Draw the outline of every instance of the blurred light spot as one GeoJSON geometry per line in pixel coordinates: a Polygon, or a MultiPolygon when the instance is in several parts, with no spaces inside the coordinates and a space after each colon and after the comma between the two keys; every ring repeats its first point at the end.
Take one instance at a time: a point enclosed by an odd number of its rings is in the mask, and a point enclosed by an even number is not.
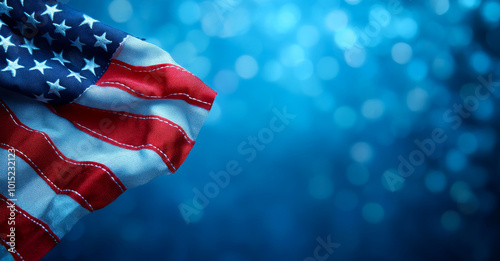
{"type": "Polygon", "coordinates": [[[252,57],[247,55],[243,55],[238,58],[235,64],[235,69],[237,74],[241,77],[245,79],[250,79],[254,77],[257,73],[259,68],[258,65],[257,61],[252,57]]]}
{"type": "Polygon", "coordinates": [[[381,100],[375,99],[369,99],[364,102],[361,110],[364,117],[368,119],[372,119],[372,120],[380,118],[384,113],[385,109],[385,105],[384,104],[381,100]]]}
{"type": "Polygon", "coordinates": [[[278,62],[274,60],[270,60],[272,61],[267,62],[264,67],[263,70],[263,79],[269,82],[275,82],[279,80],[283,74],[283,69],[282,65],[278,62]]]}
{"type": "Polygon", "coordinates": [[[458,203],[465,203],[471,199],[473,195],[468,184],[464,182],[460,181],[458,181],[454,183],[450,189],[450,195],[453,200],[458,203]]]}
{"type": "Polygon", "coordinates": [[[474,213],[475,212],[479,209],[479,203],[477,197],[472,193],[470,193],[470,196],[466,201],[458,203],[458,209],[459,209],[461,213],[469,215],[474,213]]]}
{"type": "Polygon", "coordinates": [[[404,186],[405,178],[404,178],[400,175],[398,170],[394,169],[388,169],[381,175],[380,180],[382,184],[383,187],[388,191],[393,192],[401,190],[404,186]]]}
{"type": "Polygon", "coordinates": [[[408,64],[407,71],[409,78],[415,81],[420,81],[424,80],[427,76],[428,72],[428,67],[426,63],[422,60],[418,59],[414,59],[408,64]]]}
{"type": "Polygon", "coordinates": [[[171,53],[171,54],[173,58],[179,65],[184,66],[190,64],[196,57],[197,51],[195,47],[192,43],[188,41],[184,41],[177,44],[173,49],[171,53]]]}
{"type": "Polygon", "coordinates": [[[250,19],[249,14],[247,9],[241,8],[231,9],[231,12],[225,12],[223,17],[212,8],[208,8],[211,11],[205,12],[201,20],[202,29],[206,35],[211,36],[216,36],[224,38],[232,37],[243,33],[247,31],[250,25],[250,19]]]}
{"type": "Polygon", "coordinates": [[[444,80],[449,78],[452,74],[454,70],[454,60],[452,56],[448,53],[446,52],[447,53],[442,53],[437,56],[434,60],[433,65],[433,71],[436,76],[440,79],[444,80]]]}
{"type": "Polygon", "coordinates": [[[316,175],[310,180],[309,185],[309,191],[312,196],[316,199],[325,199],[330,197],[333,193],[333,184],[331,179],[329,176],[320,174],[322,175],[316,175]]]}
{"type": "Polygon", "coordinates": [[[314,72],[314,66],[311,61],[307,60],[304,60],[303,62],[298,65],[294,68],[294,73],[295,77],[299,80],[305,80],[310,79],[314,72]]]}
{"type": "Polygon", "coordinates": [[[446,13],[449,10],[450,6],[449,0],[430,0],[431,7],[433,8],[434,12],[438,15],[442,15],[446,13]]]}
{"type": "Polygon", "coordinates": [[[337,109],[334,114],[334,120],[337,126],[342,129],[348,129],[352,127],[356,122],[357,118],[356,112],[350,107],[346,106],[344,106],[337,109]]]}
{"type": "Polygon", "coordinates": [[[223,30],[225,29],[220,17],[216,12],[209,12],[203,16],[201,20],[201,24],[202,26],[203,32],[209,36],[214,36],[222,34],[223,30]]]}
{"type": "Polygon", "coordinates": [[[110,16],[115,22],[119,23],[123,23],[129,21],[132,16],[133,12],[133,10],[132,6],[128,0],[115,0],[110,3],[108,7],[108,11],[110,16]]]}
{"type": "Polygon", "coordinates": [[[325,80],[330,80],[336,77],[338,73],[339,69],[339,65],[336,59],[332,57],[327,56],[320,59],[317,64],[317,74],[320,79],[325,80]]]}
{"type": "Polygon", "coordinates": [[[385,213],[384,210],[380,204],[376,203],[368,203],[366,204],[365,204],[362,210],[362,214],[364,219],[368,222],[373,224],[380,223],[384,218],[385,213]]]}
{"type": "Polygon", "coordinates": [[[179,5],[178,13],[180,21],[185,24],[189,25],[193,24],[199,20],[200,18],[201,11],[199,6],[196,2],[190,1],[184,1],[186,2],[182,2],[180,6],[179,5]]]}
{"type": "Polygon", "coordinates": [[[490,69],[491,63],[490,58],[483,52],[480,51],[475,53],[471,56],[470,62],[472,66],[478,73],[483,74],[487,73],[490,69]]]}
{"type": "Polygon", "coordinates": [[[323,92],[323,87],[319,81],[315,78],[312,78],[310,79],[300,83],[300,86],[304,94],[310,96],[315,97],[321,95],[323,92]]]}
{"type": "MultiPolygon", "coordinates": [[[[349,48],[345,51],[344,56],[346,63],[350,66],[354,68],[358,68],[362,66],[365,62],[366,58],[366,53],[365,48],[360,48],[360,47],[356,45],[351,48],[349,48]]],[[[366,72],[369,69],[365,69],[366,72]]]]}
{"type": "Polygon", "coordinates": [[[415,88],[408,92],[407,97],[407,105],[410,110],[416,112],[418,112],[426,110],[429,104],[429,96],[426,90],[419,88],[415,88]]]}
{"type": "Polygon", "coordinates": [[[478,141],[475,135],[471,133],[467,132],[462,134],[461,134],[458,139],[458,147],[460,151],[466,154],[471,154],[475,152],[478,148],[478,141]]]}
{"type": "Polygon", "coordinates": [[[345,28],[335,33],[334,39],[336,44],[340,49],[344,50],[353,47],[357,40],[357,36],[355,32],[351,29],[349,28],[345,28]]]}
{"type": "Polygon", "coordinates": [[[461,222],[461,218],[457,212],[450,210],[443,213],[443,215],[441,217],[441,223],[443,227],[444,228],[449,231],[457,231],[460,226],[461,222]]]}
{"type": "Polygon", "coordinates": [[[299,8],[295,5],[293,4],[286,4],[280,9],[277,15],[276,20],[274,24],[274,26],[277,32],[282,33],[288,32],[290,30],[294,28],[299,21],[301,17],[301,12],[299,8]]]}
{"type": "Polygon", "coordinates": [[[446,163],[448,168],[452,171],[457,172],[463,170],[466,166],[468,162],[467,157],[461,152],[457,150],[452,150],[447,153],[446,158],[446,163]]]}
{"type": "Polygon", "coordinates": [[[350,182],[354,185],[360,186],[365,185],[368,181],[370,176],[369,171],[364,165],[360,164],[351,164],[347,169],[347,177],[349,181],[350,182]]]}
{"type": "Polygon", "coordinates": [[[283,65],[288,66],[295,66],[302,62],[305,58],[305,53],[302,47],[296,44],[284,48],[281,52],[280,59],[283,65]]]}
{"type": "MultiPolygon", "coordinates": [[[[388,10],[380,5],[376,4],[378,5],[373,5],[370,9],[369,16],[370,20],[369,25],[368,24],[364,31],[368,33],[373,37],[373,34],[378,34],[381,29],[380,27],[384,27],[388,26],[392,18],[392,16],[388,10]],[[370,31],[375,31],[375,33],[373,32],[367,32],[370,31]]],[[[411,27],[407,29],[411,30],[411,27]]]]}
{"type": "Polygon", "coordinates": [[[481,1],[482,0],[459,0],[460,5],[466,8],[470,9],[474,9],[478,7],[480,5],[481,1]]]}
{"type": "Polygon", "coordinates": [[[412,55],[412,50],[411,46],[405,43],[401,42],[396,44],[392,47],[392,48],[391,52],[393,60],[397,63],[401,64],[405,64],[411,59],[412,55]]]}
{"type": "Polygon", "coordinates": [[[492,1],[488,1],[490,2],[485,2],[482,8],[481,12],[484,19],[488,22],[493,23],[497,23],[500,19],[500,5],[498,2],[492,1]]]}
{"type": "Polygon", "coordinates": [[[215,76],[213,82],[214,87],[216,90],[218,92],[226,95],[234,93],[237,89],[239,80],[237,75],[233,72],[228,70],[220,70],[215,76]]]}
{"type": "Polygon", "coordinates": [[[357,143],[356,143],[352,146],[350,151],[351,157],[354,161],[361,163],[369,162],[372,158],[373,154],[372,147],[367,143],[363,142],[359,142],[357,143]]]}
{"type": "Polygon", "coordinates": [[[356,206],[358,203],[358,197],[355,193],[350,190],[348,190],[344,189],[337,192],[335,196],[335,206],[339,209],[345,211],[353,210],[356,206]]]}
{"type": "Polygon", "coordinates": [[[445,188],[447,183],[446,176],[442,173],[438,171],[433,171],[429,173],[428,173],[425,178],[425,184],[428,190],[432,192],[437,193],[443,191],[445,188]]]}
{"type": "Polygon", "coordinates": [[[340,10],[334,10],[327,15],[325,19],[325,23],[327,28],[335,32],[338,32],[346,28],[346,27],[348,23],[348,17],[346,13],[344,11],[340,10]]]}
{"type": "Polygon", "coordinates": [[[405,18],[403,19],[398,21],[395,25],[397,32],[402,38],[408,39],[412,39],[417,35],[419,28],[419,27],[418,23],[414,20],[410,18],[405,18]]]}
{"type": "Polygon", "coordinates": [[[318,31],[315,26],[307,25],[303,25],[305,26],[301,26],[297,32],[297,42],[303,46],[306,47],[311,47],[317,44],[320,36],[318,31]]]}

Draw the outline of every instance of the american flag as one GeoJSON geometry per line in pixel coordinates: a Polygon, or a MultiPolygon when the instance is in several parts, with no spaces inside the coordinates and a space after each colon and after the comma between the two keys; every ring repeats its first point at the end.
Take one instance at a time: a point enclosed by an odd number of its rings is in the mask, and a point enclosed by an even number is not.
{"type": "Polygon", "coordinates": [[[174,62],[168,53],[153,45],[104,24],[53,0],[3,0],[0,4],[0,86],[0,139],[0,242],[0,260],[39,260],[56,245],[81,217],[109,204],[127,189],[143,184],[160,175],[175,172],[186,158],[211,107],[216,94],[196,77],[174,62]]]}

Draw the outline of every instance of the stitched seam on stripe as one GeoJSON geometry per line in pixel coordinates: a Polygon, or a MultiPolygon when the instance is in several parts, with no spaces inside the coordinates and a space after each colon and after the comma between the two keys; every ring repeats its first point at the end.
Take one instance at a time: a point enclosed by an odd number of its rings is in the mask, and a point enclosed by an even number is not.
{"type": "Polygon", "coordinates": [[[31,132],[34,132],[42,134],[42,135],[52,148],[61,160],[74,165],[87,166],[92,166],[100,169],[107,173],[108,175],[120,189],[123,193],[124,192],[123,188],[121,186],[108,171],[100,166],[89,163],[81,163],[77,162],[77,163],[69,161],[62,157],[46,136],[46,134],[40,131],[34,130],[29,129],[22,125],[18,124],[14,118],[13,117],[11,113],[3,103],[1,103],[1,104],[9,114],[9,115],[16,125],[25,129],[31,132]]]}
{"type": "MultiPolygon", "coordinates": [[[[28,219],[45,230],[50,237],[54,240],[56,244],[59,242],[44,226],[31,218],[22,212],[17,209],[15,209],[15,211],[21,214],[28,219]]],[[[6,200],[2,198],[0,198],[0,199],[8,204],[6,200]]]]}
{"type": "Polygon", "coordinates": [[[186,141],[190,144],[192,144],[192,142],[184,131],[180,127],[173,124],[158,117],[151,116],[149,117],[142,117],[134,116],[117,112],[108,110],[104,110],[86,106],[84,107],[91,110],[100,111],[104,111],[112,113],[117,115],[129,117],[144,120],[157,120],[161,122],[163,122],[175,128],[182,134],[186,141]]]}
{"type": "MultiPolygon", "coordinates": [[[[204,104],[211,105],[212,105],[212,103],[206,102],[195,98],[186,93],[175,93],[164,96],[154,96],[141,93],[122,83],[118,82],[108,81],[103,81],[105,82],[100,82],[100,84],[116,84],[124,87],[135,93],[144,97],[153,98],[167,98],[171,96],[180,95],[184,95],[188,97],[190,99],[204,104]]],[[[104,87],[106,86],[102,86],[100,87],[104,87]]]]}
{"type": "Polygon", "coordinates": [[[73,123],[93,133],[102,137],[110,140],[114,142],[123,146],[135,148],[145,148],[152,147],[162,154],[163,155],[164,155],[171,167],[176,171],[176,169],[173,165],[169,158],[162,150],[155,146],[151,144],[147,144],[138,146],[122,143],[104,135],[96,132],[76,122],[73,123]]]}
{"type": "MultiPolygon", "coordinates": [[[[13,249],[16,254],[20,257],[20,259],[24,261],[24,258],[20,255],[16,249],[13,249]]],[[[6,241],[2,238],[0,238],[0,240],[1,240],[6,244],[8,245],[6,241]]]]}
{"type": "Polygon", "coordinates": [[[127,69],[131,71],[138,72],[151,72],[159,70],[166,68],[174,68],[181,71],[186,72],[196,77],[195,75],[183,68],[175,65],[171,65],[171,64],[159,67],[154,69],[148,70],[137,70],[132,68],[125,65],[114,62],[111,62],[111,64],[117,65],[127,69]]]}
{"type": "Polygon", "coordinates": [[[21,151],[8,144],[2,143],[0,143],[0,145],[4,145],[13,149],[14,149],[21,154],[28,160],[32,163],[42,176],[46,179],[57,189],[61,192],[66,191],[72,192],[74,193],[84,200],[89,207],[90,207],[92,211],[94,211],[92,205],[78,192],[71,189],[61,189],[51,181],[31,159],[25,154],[21,151]]]}

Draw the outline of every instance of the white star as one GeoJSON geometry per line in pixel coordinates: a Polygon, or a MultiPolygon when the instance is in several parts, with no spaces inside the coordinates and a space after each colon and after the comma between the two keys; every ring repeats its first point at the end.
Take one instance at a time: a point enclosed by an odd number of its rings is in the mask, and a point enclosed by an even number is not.
{"type": "Polygon", "coordinates": [[[83,16],[84,20],[80,25],[81,26],[85,25],[86,24],[91,28],[89,29],[93,29],[93,25],[95,22],[99,22],[99,21],[92,18],[84,14],[83,16]]]}
{"type": "Polygon", "coordinates": [[[4,38],[1,34],[0,37],[0,44],[4,49],[6,53],[8,51],[8,47],[11,46],[15,46],[10,40],[12,36],[12,35],[6,38],[4,38]]]}
{"type": "Polygon", "coordinates": [[[95,63],[95,58],[93,58],[90,60],[88,60],[84,58],[84,60],[86,64],[84,68],[81,70],[87,70],[91,71],[95,76],[95,69],[100,67],[101,66],[95,63]]]}
{"type": "Polygon", "coordinates": [[[35,12],[33,12],[30,16],[29,14],[25,12],[24,14],[26,15],[27,19],[27,23],[31,23],[36,29],[36,25],[40,23],[37,19],[36,21],[35,14],[35,12]]]}
{"type": "Polygon", "coordinates": [[[70,71],[69,69],[70,73],[67,77],[69,78],[70,77],[75,77],[81,84],[81,79],[84,78],[82,79],[86,79],[86,77],[82,76],[78,73],[71,70],[70,71]]]}
{"type": "Polygon", "coordinates": [[[44,62],[39,62],[35,60],[36,61],[34,61],[36,65],[28,70],[31,70],[29,71],[34,70],[39,70],[42,74],[43,76],[44,74],[44,70],[47,69],[52,69],[52,67],[46,65],[47,60],[43,61],[44,62]]]}
{"type": "Polygon", "coordinates": [[[71,45],[79,49],[81,53],[82,51],[82,47],[87,44],[85,44],[81,42],[80,41],[79,37],[76,37],[78,38],[74,41],[71,41],[70,39],[71,44],[72,43],[71,45]]]}
{"type": "Polygon", "coordinates": [[[57,9],[57,4],[53,6],[45,5],[46,6],[46,10],[40,15],[44,15],[46,14],[50,17],[53,22],[54,18],[54,14],[58,12],[61,12],[62,10],[57,9]]]}
{"type": "Polygon", "coordinates": [[[106,32],[105,32],[100,36],[94,35],[95,39],[96,39],[96,43],[95,43],[94,47],[102,47],[106,52],[107,50],[107,44],[109,44],[113,42],[107,39],[106,38],[106,32]]]}
{"type": "Polygon", "coordinates": [[[50,89],[48,93],[49,94],[53,93],[59,97],[60,97],[60,91],[64,91],[66,88],[60,85],[59,82],[61,80],[57,79],[54,83],[48,81],[46,82],[50,87],[50,89]]]}
{"type": "Polygon", "coordinates": [[[59,33],[64,36],[66,36],[66,30],[70,29],[71,27],[66,25],[65,22],[65,20],[63,20],[63,22],[59,24],[53,23],[53,24],[56,28],[55,32],[58,33],[59,33]]]}
{"type": "Polygon", "coordinates": [[[7,25],[1,20],[0,21],[0,29],[1,29],[3,25],[7,25]]]}
{"type": "Polygon", "coordinates": [[[16,77],[16,70],[19,69],[24,68],[24,66],[18,64],[19,58],[12,62],[11,60],[7,59],[8,65],[1,71],[11,71],[13,77],[16,77]]]}
{"type": "Polygon", "coordinates": [[[34,94],[36,100],[44,103],[47,103],[53,99],[51,99],[46,98],[45,99],[44,94],[40,95],[37,95],[33,93],[33,96],[34,94]]]}
{"type": "Polygon", "coordinates": [[[12,7],[8,6],[7,1],[8,0],[4,0],[1,4],[0,2],[0,14],[5,14],[10,17],[10,10],[14,9],[12,7]]]}
{"type": "Polygon", "coordinates": [[[50,36],[49,32],[48,32],[43,35],[41,36],[44,38],[48,41],[49,45],[51,45],[53,40],[56,40],[50,36]]]}
{"type": "Polygon", "coordinates": [[[64,67],[64,63],[69,63],[71,62],[63,58],[63,51],[59,52],[61,53],[57,53],[53,51],[52,51],[54,56],[55,57],[50,59],[53,60],[60,62],[64,67]]]}
{"type": "Polygon", "coordinates": [[[33,55],[33,50],[38,50],[41,48],[36,47],[33,42],[35,40],[33,39],[29,40],[25,39],[25,44],[21,45],[20,47],[26,48],[31,55],[33,55]]]}
{"type": "Polygon", "coordinates": [[[22,6],[24,6],[24,0],[20,0],[22,6]]]}

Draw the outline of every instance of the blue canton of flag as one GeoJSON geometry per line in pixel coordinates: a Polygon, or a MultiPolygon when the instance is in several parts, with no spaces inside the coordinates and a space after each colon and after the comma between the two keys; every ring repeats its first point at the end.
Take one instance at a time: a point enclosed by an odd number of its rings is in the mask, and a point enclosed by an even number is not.
{"type": "Polygon", "coordinates": [[[46,103],[57,104],[63,104],[73,101],[87,88],[95,83],[106,70],[113,54],[126,36],[124,32],[111,28],[88,16],[71,9],[52,0],[41,1],[4,0],[0,4],[0,83],[3,88],[7,88],[46,103]]]}

